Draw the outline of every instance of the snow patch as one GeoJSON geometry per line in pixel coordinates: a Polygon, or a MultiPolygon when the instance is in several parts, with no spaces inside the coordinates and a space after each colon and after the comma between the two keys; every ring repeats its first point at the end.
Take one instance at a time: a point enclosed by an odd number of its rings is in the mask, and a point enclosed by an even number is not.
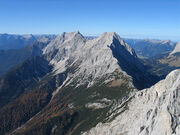
{"type": "Polygon", "coordinates": [[[88,103],[84,106],[90,109],[101,109],[106,107],[108,106],[104,103],[88,103]]]}

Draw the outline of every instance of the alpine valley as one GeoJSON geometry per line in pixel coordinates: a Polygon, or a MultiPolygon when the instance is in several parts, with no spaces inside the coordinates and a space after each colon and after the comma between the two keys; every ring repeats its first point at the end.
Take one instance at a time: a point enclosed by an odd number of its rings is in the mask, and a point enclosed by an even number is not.
{"type": "Polygon", "coordinates": [[[0,135],[96,135],[180,135],[180,122],[179,118],[180,114],[180,68],[180,50],[179,43],[175,43],[171,41],[147,40],[123,39],[115,32],[106,32],[98,37],[85,37],[79,31],[68,33],[65,32],[60,35],[36,35],[20,36],[16,35],[14,39],[9,37],[13,37],[13,35],[0,35],[0,43],[2,42],[0,54],[0,135]],[[161,48],[155,51],[155,46],[161,48]],[[14,45],[10,39],[16,41],[14,45]]]}

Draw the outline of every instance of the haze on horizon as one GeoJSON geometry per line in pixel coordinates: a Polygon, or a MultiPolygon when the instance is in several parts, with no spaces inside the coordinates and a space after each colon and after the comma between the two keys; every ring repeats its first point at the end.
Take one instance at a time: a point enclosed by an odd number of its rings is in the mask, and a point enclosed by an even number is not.
{"type": "Polygon", "coordinates": [[[66,32],[75,31],[79,30],[82,34],[86,35],[97,36],[104,32],[114,31],[118,33],[120,36],[130,38],[145,38],[168,39],[176,41],[180,39],[180,0],[153,0],[149,1],[145,0],[95,0],[88,1],[80,0],[30,0],[32,1],[18,0],[14,1],[10,0],[0,0],[0,33],[23,34],[59,34],[65,31],[66,32]]]}

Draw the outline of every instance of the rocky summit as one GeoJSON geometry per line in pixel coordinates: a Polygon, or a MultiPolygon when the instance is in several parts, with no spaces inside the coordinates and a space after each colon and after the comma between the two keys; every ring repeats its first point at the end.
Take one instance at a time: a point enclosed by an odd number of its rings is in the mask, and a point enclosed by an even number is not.
{"type": "Polygon", "coordinates": [[[54,67],[54,73],[56,74],[64,72],[69,68],[76,68],[76,72],[72,74],[74,75],[69,74],[69,78],[75,78],[80,76],[79,84],[87,82],[91,85],[96,78],[100,78],[106,74],[110,74],[116,71],[123,72],[128,75],[132,76],[134,80],[134,84],[139,88],[146,87],[141,85],[143,83],[139,84],[140,78],[145,81],[151,83],[150,77],[145,73],[144,67],[137,57],[135,51],[126,43],[114,32],[104,32],[100,37],[90,40],[86,40],[80,32],[73,32],[71,33],[64,33],[60,35],[48,45],[44,50],[44,54],[50,62],[54,67]],[[88,80],[89,77],[92,80],[88,80]]]}

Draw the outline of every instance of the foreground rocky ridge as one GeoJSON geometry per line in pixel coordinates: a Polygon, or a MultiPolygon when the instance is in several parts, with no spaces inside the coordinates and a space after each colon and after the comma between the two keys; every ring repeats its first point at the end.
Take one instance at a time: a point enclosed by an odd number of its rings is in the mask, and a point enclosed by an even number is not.
{"type": "Polygon", "coordinates": [[[180,102],[180,98],[179,94],[180,90],[180,70],[175,70],[170,73],[165,79],[159,82],[150,88],[149,89],[145,89],[136,93],[129,102],[128,105],[127,109],[118,116],[117,115],[116,119],[111,122],[107,123],[100,123],[89,131],[85,133],[82,134],[84,135],[118,135],[116,134],[125,135],[158,135],[156,134],[163,135],[171,135],[169,134],[179,135],[180,133],[180,120],[179,122],[180,108],[179,106],[180,102]]]}

